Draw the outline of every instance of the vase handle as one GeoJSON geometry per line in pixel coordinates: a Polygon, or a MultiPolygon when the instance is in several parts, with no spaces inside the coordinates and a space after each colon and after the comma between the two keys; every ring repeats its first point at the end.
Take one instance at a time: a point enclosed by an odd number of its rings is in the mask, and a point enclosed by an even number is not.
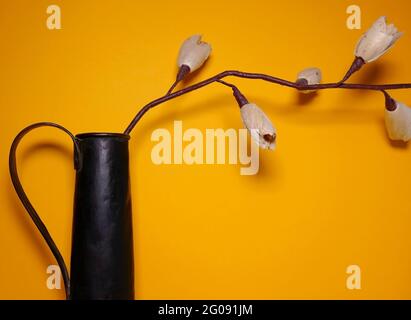
{"type": "Polygon", "coordinates": [[[16,192],[27,212],[45,240],[57,261],[62,273],[65,289],[66,299],[70,299],[70,280],[66,265],[62,256],[50,234],[28,198],[23,188],[18,175],[16,163],[16,153],[17,147],[22,138],[29,132],[34,129],[45,126],[58,128],[68,134],[73,141],[74,145],[74,165],[76,170],[79,170],[80,165],[79,148],[75,136],[68,130],[62,126],[51,122],[40,122],[31,125],[23,129],[15,138],[11,146],[9,157],[9,169],[12,182],[16,192]]]}

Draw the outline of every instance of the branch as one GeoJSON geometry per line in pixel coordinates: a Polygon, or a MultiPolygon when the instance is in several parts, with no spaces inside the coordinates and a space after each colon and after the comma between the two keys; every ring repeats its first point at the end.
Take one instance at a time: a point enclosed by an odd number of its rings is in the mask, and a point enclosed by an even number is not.
{"type": "Polygon", "coordinates": [[[173,99],[190,92],[196,90],[229,76],[250,79],[256,79],[265,81],[292,88],[300,91],[311,90],[338,89],[370,90],[380,91],[384,90],[407,89],[411,88],[411,83],[393,84],[371,85],[373,84],[350,84],[338,82],[339,83],[331,83],[312,85],[306,85],[259,73],[251,73],[231,70],[220,73],[212,77],[175,92],[167,94],[157,99],[152,101],[141,108],[124,132],[124,134],[130,134],[134,127],[147,111],[160,104],[173,99]]]}

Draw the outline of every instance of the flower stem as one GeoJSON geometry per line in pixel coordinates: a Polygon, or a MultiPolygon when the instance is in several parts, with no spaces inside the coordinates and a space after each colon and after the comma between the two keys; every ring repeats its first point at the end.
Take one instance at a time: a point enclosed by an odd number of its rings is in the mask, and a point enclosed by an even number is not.
{"type": "Polygon", "coordinates": [[[230,83],[226,82],[222,80],[218,80],[216,81],[222,84],[231,88],[233,92],[233,96],[234,96],[240,108],[245,105],[249,103],[249,102],[247,99],[236,86],[230,83]]]}
{"type": "Polygon", "coordinates": [[[175,82],[172,85],[166,94],[167,95],[171,94],[172,92],[180,81],[182,81],[186,75],[190,72],[190,68],[186,65],[182,65],[179,69],[178,73],[177,74],[175,82]]]}
{"type": "Polygon", "coordinates": [[[386,110],[391,111],[395,111],[395,110],[397,107],[395,100],[384,90],[381,90],[385,97],[385,106],[386,110]]]}
{"type": "Polygon", "coordinates": [[[229,76],[250,79],[257,79],[277,84],[283,86],[293,88],[300,91],[309,90],[341,89],[364,90],[372,90],[377,91],[386,90],[407,89],[411,89],[411,83],[389,84],[374,85],[372,84],[349,84],[341,82],[312,85],[303,85],[279,78],[264,74],[256,73],[251,73],[232,70],[228,70],[220,73],[212,77],[182,89],[173,93],[167,94],[159,98],[154,100],[142,107],[130,123],[124,132],[126,134],[130,134],[134,127],[147,111],[156,106],[190,92],[201,88],[229,76]]]}
{"type": "Polygon", "coordinates": [[[365,61],[360,57],[355,57],[355,58],[352,64],[343,78],[339,83],[341,84],[348,80],[352,74],[360,70],[365,63],[365,61]]]}

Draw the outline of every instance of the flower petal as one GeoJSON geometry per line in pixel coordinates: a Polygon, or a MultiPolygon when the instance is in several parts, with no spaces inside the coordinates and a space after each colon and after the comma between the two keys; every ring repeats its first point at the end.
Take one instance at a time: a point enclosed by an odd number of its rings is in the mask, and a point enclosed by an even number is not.
{"type": "Polygon", "coordinates": [[[249,131],[252,138],[261,148],[266,149],[275,149],[276,131],[274,127],[271,122],[262,110],[256,105],[252,103],[249,103],[242,106],[240,110],[243,122],[245,126],[249,131]]]}
{"type": "Polygon", "coordinates": [[[400,140],[406,142],[411,139],[411,108],[400,102],[396,101],[397,108],[393,111],[385,110],[385,122],[388,135],[391,140],[400,140]]]}
{"type": "Polygon", "coordinates": [[[385,53],[399,38],[402,35],[393,24],[386,26],[386,17],[380,17],[372,26],[367,32],[363,34],[358,42],[354,52],[355,56],[360,57],[366,62],[371,62],[375,60],[385,53]]]}
{"type": "Polygon", "coordinates": [[[211,47],[208,43],[201,41],[201,35],[194,35],[184,41],[180,49],[177,62],[178,67],[181,67],[183,65],[187,65],[190,69],[190,73],[197,69],[201,67],[208,58],[211,52],[211,47]]]}

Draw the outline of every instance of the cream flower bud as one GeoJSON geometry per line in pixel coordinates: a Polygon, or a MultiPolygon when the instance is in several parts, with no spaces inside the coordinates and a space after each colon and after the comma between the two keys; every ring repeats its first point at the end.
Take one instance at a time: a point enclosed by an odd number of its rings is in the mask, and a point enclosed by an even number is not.
{"type": "Polygon", "coordinates": [[[396,101],[396,107],[394,111],[385,110],[385,122],[388,135],[391,140],[400,140],[406,142],[411,139],[411,108],[400,102],[396,101]]]}
{"type": "Polygon", "coordinates": [[[302,79],[303,79],[307,80],[307,84],[310,85],[320,84],[322,77],[321,70],[318,68],[313,67],[311,68],[307,68],[298,73],[297,78],[297,80],[302,79]]]}
{"type": "Polygon", "coordinates": [[[375,60],[385,53],[402,35],[393,24],[387,26],[386,21],[386,17],[382,16],[375,22],[367,32],[363,34],[359,41],[357,45],[354,53],[356,57],[362,58],[366,63],[371,62],[375,60]]]}
{"type": "Polygon", "coordinates": [[[273,150],[275,147],[276,131],[271,122],[262,110],[256,105],[252,103],[248,103],[244,105],[240,109],[243,122],[245,126],[249,131],[252,138],[261,148],[265,149],[269,149],[273,150]]]}
{"type": "MultiPolygon", "coordinates": [[[[321,69],[313,67],[311,68],[307,68],[298,73],[296,83],[304,85],[313,85],[320,84],[322,77],[321,69]]],[[[314,92],[317,90],[304,90],[303,93],[309,93],[314,92]]]]}
{"type": "Polygon", "coordinates": [[[190,73],[202,66],[209,56],[211,52],[211,46],[207,43],[201,41],[201,35],[194,35],[184,41],[180,49],[178,57],[178,61],[177,63],[179,68],[184,65],[188,66],[190,69],[190,73]]]}

